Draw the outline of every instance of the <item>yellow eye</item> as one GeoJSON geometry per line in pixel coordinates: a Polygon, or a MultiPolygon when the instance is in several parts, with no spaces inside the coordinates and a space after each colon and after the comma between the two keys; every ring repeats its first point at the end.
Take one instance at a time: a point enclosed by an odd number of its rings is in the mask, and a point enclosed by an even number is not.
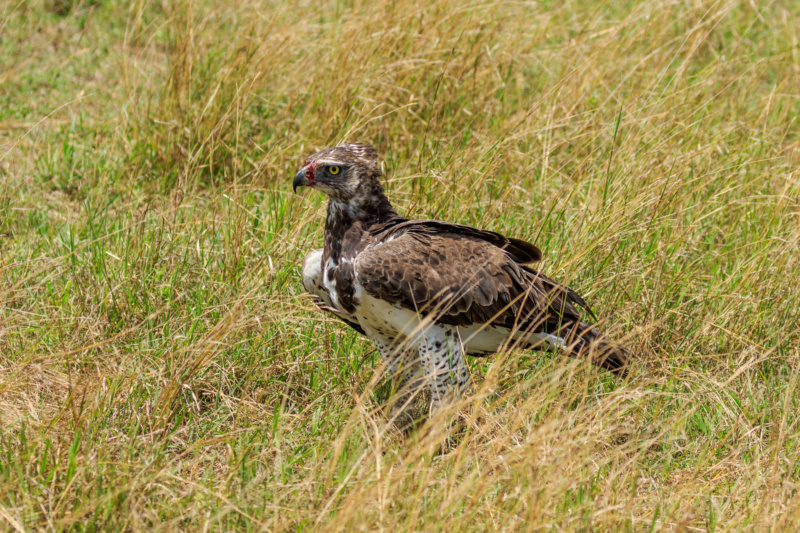
{"type": "Polygon", "coordinates": [[[330,166],[328,169],[329,173],[333,175],[335,175],[339,174],[340,170],[340,167],[336,166],[330,166]]]}

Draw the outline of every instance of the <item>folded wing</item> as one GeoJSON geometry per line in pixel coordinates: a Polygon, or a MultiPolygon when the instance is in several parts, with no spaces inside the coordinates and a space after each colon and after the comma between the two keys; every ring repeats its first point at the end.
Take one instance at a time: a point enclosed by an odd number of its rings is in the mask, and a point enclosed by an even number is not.
{"type": "Polygon", "coordinates": [[[358,281],[370,295],[418,312],[424,316],[433,315],[438,322],[461,326],[488,323],[510,328],[524,328],[535,322],[539,324],[573,322],[581,319],[578,307],[585,304],[576,294],[514,259],[519,256],[529,261],[538,249],[520,240],[526,247],[494,234],[491,242],[482,235],[470,232],[429,231],[428,227],[406,226],[384,238],[384,242],[371,247],[357,256],[355,270],[358,281]]]}

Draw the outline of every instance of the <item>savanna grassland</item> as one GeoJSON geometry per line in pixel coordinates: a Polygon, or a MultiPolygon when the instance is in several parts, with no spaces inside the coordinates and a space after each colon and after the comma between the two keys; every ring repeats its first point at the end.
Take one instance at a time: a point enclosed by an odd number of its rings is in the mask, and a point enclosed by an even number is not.
{"type": "Polygon", "coordinates": [[[300,1],[0,0],[0,530],[141,530],[791,531],[800,529],[800,6],[794,0],[491,2],[442,0],[300,1]],[[465,401],[404,437],[390,425],[380,408],[388,392],[375,351],[365,339],[316,309],[298,280],[303,255],[321,246],[325,199],[313,190],[291,195],[291,178],[308,154],[345,140],[372,143],[382,152],[388,194],[403,215],[472,224],[535,242],[544,251],[543,271],[573,286],[591,303],[603,326],[636,355],[626,380],[554,353],[514,352],[470,362],[474,385],[465,401]]]}

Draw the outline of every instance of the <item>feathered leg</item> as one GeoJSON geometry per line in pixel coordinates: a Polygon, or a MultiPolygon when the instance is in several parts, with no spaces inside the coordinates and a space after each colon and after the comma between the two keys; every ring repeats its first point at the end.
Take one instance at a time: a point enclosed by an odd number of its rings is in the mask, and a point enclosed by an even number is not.
{"type": "Polygon", "coordinates": [[[431,396],[431,412],[435,412],[462,397],[469,384],[469,375],[466,363],[462,344],[455,327],[433,326],[421,337],[418,344],[420,365],[424,373],[424,380],[428,383],[431,396]]]}

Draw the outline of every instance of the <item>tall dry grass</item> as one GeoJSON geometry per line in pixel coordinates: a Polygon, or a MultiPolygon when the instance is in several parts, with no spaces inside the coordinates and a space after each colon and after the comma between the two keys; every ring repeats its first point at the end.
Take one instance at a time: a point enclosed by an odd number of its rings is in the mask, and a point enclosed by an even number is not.
{"type": "Polygon", "coordinates": [[[164,2],[4,0],[0,3],[0,452],[0,525],[9,530],[592,530],[800,530],[798,439],[800,173],[798,169],[800,91],[799,6],[790,1],[522,2],[460,3],[451,0],[287,3],[249,0],[164,2]],[[322,244],[323,197],[289,194],[291,177],[307,154],[340,141],[373,142],[382,153],[389,195],[401,213],[476,225],[534,241],[545,251],[544,270],[582,292],[609,331],[638,354],[629,379],[622,381],[559,355],[516,352],[470,362],[475,386],[463,403],[404,438],[393,431],[380,409],[388,387],[372,373],[379,363],[369,343],[318,311],[302,293],[298,271],[304,254],[322,244]]]}

